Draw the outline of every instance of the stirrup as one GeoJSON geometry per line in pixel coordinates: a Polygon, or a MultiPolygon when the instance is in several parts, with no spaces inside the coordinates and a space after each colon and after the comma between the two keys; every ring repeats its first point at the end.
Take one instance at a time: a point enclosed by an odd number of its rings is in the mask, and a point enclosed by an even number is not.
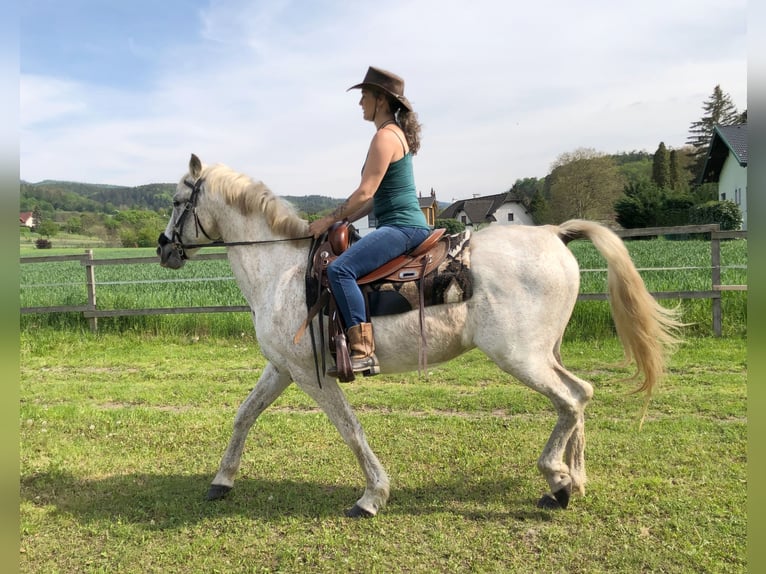
{"type": "MultiPolygon", "coordinates": [[[[351,364],[352,372],[361,374],[363,376],[372,376],[380,373],[380,368],[376,356],[373,354],[366,357],[356,358],[357,359],[351,358],[351,364]]],[[[328,367],[326,371],[326,375],[338,378],[338,372],[337,365],[333,364],[328,367]]]]}
{"type": "Polygon", "coordinates": [[[367,356],[355,358],[352,355],[351,360],[352,371],[355,373],[360,373],[364,376],[372,376],[380,373],[380,367],[377,358],[374,353],[367,356]]]}

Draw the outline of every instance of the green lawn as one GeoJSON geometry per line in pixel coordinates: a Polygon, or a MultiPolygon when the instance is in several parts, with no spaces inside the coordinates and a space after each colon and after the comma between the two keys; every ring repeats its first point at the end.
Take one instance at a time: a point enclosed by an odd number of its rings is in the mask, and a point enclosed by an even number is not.
{"type": "Polygon", "coordinates": [[[622,355],[615,339],[566,341],[562,352],[568,368],[595,383],[596,394],[586,413],[588,483],[586,496],[574,498],[567,511],[542,511],[534,505],[547,486],[534,465],[555,421],[548,401],[511,380],[475,351],[419,377],[415,374],[368,378],[344,387],[361,420],[369,440],[391,477],[390,504],[371,520],[347,520],[342,513],[361,495],[364,480],[353,457],[327,419],[298,388],[292,387],[258,421],[249,438],[238,479],[230,498],[212,503],[203,499],[227,442],[236,408],[252,387],[264,363],[252,336],[216,338],[175,335],[153,336],[138,332],[99,335],[29,328],[21,332],[21,572],[403,572],[627,572],[746,572],[746,341],[741,338],[690,338],[672,359],[669,376],[656,393],[641,432],[637,427],[643,399],[628,393],[632,384],[618,381],[631,372],[615,365],[622,355]]]}

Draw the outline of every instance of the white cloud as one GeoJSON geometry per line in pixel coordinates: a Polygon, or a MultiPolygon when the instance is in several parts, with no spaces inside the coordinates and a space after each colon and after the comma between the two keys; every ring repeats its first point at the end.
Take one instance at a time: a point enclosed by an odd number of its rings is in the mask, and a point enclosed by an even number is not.
{"type": "Polygon", "coordinates": [[[361,118],[356,91],[345,93],[346,87],[361,80],[368,65],[386,66],[406,78],[406,91],[424,123],[423,146],[415,167],[418,186],[425,193],[434,186],[441,200],[505,191],[517,178],[545,176],[559,154],[588,146],[608,153],[638,149],[653,151],[661,140],[670,146],[683,146],[690,123],[700,117],[702,103],[719,83],[741,109],[746,106],[744,3],[738,0],[723,10],[710,0],[667,3],[652,0],[629,8],[604,1],[573,3],[548,0],[529,5],[483,0],[470,3],[427,0],[390,0],[382,12],[378,3],[321,1],[315,3],[214,0],[199,13],[200,28],[195,34],[169,33],[166,46],[154,56],[153,85],[133,85],[127,76],[121,90],[79,82],[62,71],[58,78],[22,75],[21,177],[33,181],[49,178],[132,185],[178,179],[192,151],[208,162],[222,162],[267,182],[278,194],[347,196],[355,188],[372,129],[361,118]]]}

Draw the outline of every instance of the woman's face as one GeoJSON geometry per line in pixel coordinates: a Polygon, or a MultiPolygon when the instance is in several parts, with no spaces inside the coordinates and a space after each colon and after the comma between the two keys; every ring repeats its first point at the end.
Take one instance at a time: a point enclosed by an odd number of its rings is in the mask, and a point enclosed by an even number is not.
{"type": "Polygon", "coordinates": [[[363,116],[365,120],[372,121],[375,116],[376,107],[378,104],[378,99],[373,92],[363,88],[361,91],[361,97],[359,103],[363,110],[363,116]]]}

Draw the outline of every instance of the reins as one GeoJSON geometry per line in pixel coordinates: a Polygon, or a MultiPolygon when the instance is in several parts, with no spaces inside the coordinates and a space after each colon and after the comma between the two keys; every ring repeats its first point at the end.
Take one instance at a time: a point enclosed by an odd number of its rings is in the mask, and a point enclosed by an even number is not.
{"type": "Polygon", "coordinates": [[[218,240],[215,240],[209,243],[201,244],[185,244],[178,242],[183,248],[223,247],[234,246],[257,245],[274,243],[292,241],[296,241],[314,238],[311,236],[300,236],[302,237],[288,238],[284,238],[268,240],[239,241],[235,242],[226,242],[218,240]]]}

